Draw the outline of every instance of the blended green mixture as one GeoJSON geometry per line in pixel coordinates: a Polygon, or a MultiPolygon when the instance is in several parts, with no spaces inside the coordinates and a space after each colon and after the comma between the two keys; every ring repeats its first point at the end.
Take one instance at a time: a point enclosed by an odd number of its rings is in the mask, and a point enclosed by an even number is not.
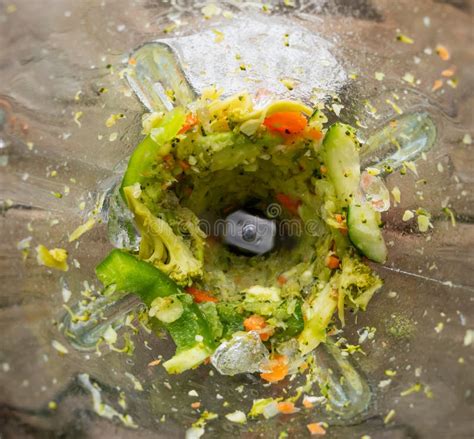
{"type": "Polygon", "coordinates": [[[294,372],[304,361],[305,356],[317,347],[337,325],[344,325],[345,308],[364,310],[382,281],[361,259],[361,255],[380,263],[385,261],[387,252],[380,228],[380,216],[364,198],[360,189],[359,143],[354,128],[339,122],[327,127],[327,119],[321,111],[293,101],[277,101],[257,110],[246,92],[222,100],[216,90],[210,89],[188,108],[177,108],[167,114],[151,113],[143,121],[145,137],[131,157],[119,191],[135,219],[141,238],[138,254],[114,249],[97,268],[97,276],[111,294],[135,293],[148,305],[150,319],[161,328],[165,328],[176,344],[176,354],[163,365],[169,373],[179,373],[197,366],[209,358],[220,373],[231,375],[244,372],[259,372],[264,380],[275,382],[294,372]],[[205,221],[211,226],[237,209],[248,209],[287,227],[287,237],[269,253],[251,256],[227,246],[217,234],[205,234],[201,226],[205,221]]]}

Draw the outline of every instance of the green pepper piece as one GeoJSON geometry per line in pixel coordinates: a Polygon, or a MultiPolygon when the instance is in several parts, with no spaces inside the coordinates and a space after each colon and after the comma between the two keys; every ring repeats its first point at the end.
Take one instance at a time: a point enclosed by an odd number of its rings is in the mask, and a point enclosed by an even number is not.
{"type": "Polygon", "coordinates": [[[184,292],[177,284],[161,271],[149,263],[139,260],[133,256],[118,249],[114,249],[109,254],[96,268],[96,274],[99,280],[103,283],[105,287],[114,284],[117,291],[133,293],[139,296],[147,306],[150,306],[152,301],[157,297],[163,297],[178,294],[183,294],[184,292]]]}
{"type": "Polygon", "coordinates": [[[158,160],[170,152],[171,147],[170,142],[179,132],[185,121],[185,113],[183,109],[179,107],[166,114],[156,127],[152,129],[150,134],[144,138],[134,151],[129,161],[128,166],[123,179],[120,190],[123,197],[123,188],[139,183],[143,185],[151,176],[153,165],[158,160]]]}
{"type": "MultiPolygon", "coordinates": [[[[184,296],[186,292],[165,274],[151,264],[139,260],[132,255],[115,248],[96,268],[97,278],[107,287],[114,284],[117,291],[124,291],[138,295],[149,307],[155,298],[173,295],[184,296]]],[[[202,347],[201,351],[206,351],[210,356],[215,346],[214,338],[207,322],[198,306],[186,300],[182,300],[184,310],[180,318],[171,323],[160,322],[160,326],[164,327],[170,334],[177,347],[177,355],[189,349],[193,349],[198,345],[202,347]]],[[[186,370],[175,365],[173,371],[181,371],[186,370]]],[[[197,367],[197,363],[189,367],[197,367]]]]}

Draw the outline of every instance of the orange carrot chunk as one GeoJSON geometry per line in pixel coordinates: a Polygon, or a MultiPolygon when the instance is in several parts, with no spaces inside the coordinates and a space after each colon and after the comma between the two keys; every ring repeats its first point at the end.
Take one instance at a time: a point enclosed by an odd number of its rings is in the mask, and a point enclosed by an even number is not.
{"type": "Polygon", "coordinates": [[[326,266],[331,269],[336,269],[338,268],[340,264],[340,260],[337,256],[333,255],[331,255],[327,258],[326,262],[326,266]]]}
{"type": "Polygon", "coordinates": [[[441,60],[446,61],[448,61],[450,58],[450,53],[448,49],[445,46],[441,45],[437,45],[436,48],[436,52],[441,59],[441,60]]]}
{"type": "Polygon", "coordinates": [[[178,133],[179,134],[183,134],[185,133],[198,123],[198,119],[197,118],[193,113],[189,113],[186,117],[185,121],[182,127],[178,133]]]}
{"type": "Polygon", "coordinates": [[[282,134],[297,134],[302,132],[306,128],[307,124],[307,119],[301,113],[297,112],[278,112],[269,116],[264,119],[263,125],[269,129],[269,130],[278,132],[282,134]]]}
{"type": "Polygon", "coordinates": [[[311,435],[319,435],[321,436],[326,434],[326,430],[318,423],[311,423],[306,425],[311,435]]]}
{"type": "Polygon", "coordinates": [[[266,381],[271,382],[277,382],[283,380],[288,373],[288,358],[284,355],[274,355],[270,361],[268,367],[271,371],[260,374],[261,378],[266,381]]]}
{"type": "Polygon", "coordinates": [[[279,275],[277,279],[277,281],[279,285],[282,285],[286,284],[288,280],[287,279],[284,275],[279,275]]]}
{"type": "Polygon", "coordinates": [[[294,403],[285,401],[281,402],[278,402],[277,407],[279,412],[283,414],[291,414],[295,412],[295,407],[294,403]]]}
{"type": "Polygon", "coordinates": [[[301,200],[294,199],[287,195],[282,193],[277,193],[276,196],[277,201],[287,210],[291,213],[295,215],[298,215],[298,209],[301,204],[301,200]]]}
{"type": "Polygon", "coordinates": [[[266,324],[266,320],[262,316],[254,314],[244,320],[244,328],[248,331],[256,331],[259,335],[262,341],[267,341],[273,334],[274,330],[266,324]]]}
{"type": "Polygon", "coordinates": [[[212,302],[217,303],[218,299],[212,296],[205,291],[197,289],[198,288],[192,287],[186,287],[186,291],[193,296],[194,302],[199,303],[208,302],[212,302]]]}
{"type": "Polygon", "coordinates": [[[309,129],[307,135],[308,137],[314,140],[318,140],[322,139],[323,135],[321,131],[318,129],[309,129]]]}

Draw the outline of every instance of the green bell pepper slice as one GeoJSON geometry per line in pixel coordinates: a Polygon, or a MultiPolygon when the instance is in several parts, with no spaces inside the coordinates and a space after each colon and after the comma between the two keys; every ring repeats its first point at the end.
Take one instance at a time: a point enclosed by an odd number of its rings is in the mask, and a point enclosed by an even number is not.
{"type": "Polygon", "coordinates": [[[213,334],[203,314],[197,305],[193,303],[191,297],[177,284],[159,269],[144,261],[139,260],[130,254],[115,248],[96,268],[96,275],[106,288],[114,284],[116,291],[127,292],[138,295],[146,305],[150,306],[155,298],[173,295],[183,298],[183,314],[175,321],[171,323],[160,322],[160,326],[164,327],[169,333],[178,348],[175,355],[170,373],[179,373],[191,367],[195,367],[212,353],[216,346],[213,334]],[[179,358],[185,358],[182,353],[193,350],[199,349],[202,354],[192,357],[201,360],[196,364],[188,361],[181,368],[176,363],[175,357],[179,354],[179,358]],[[206,357],[201,357],[206,353],[206,357]]]}
{"type": "Polygon", "coordinates": [[[123,197],[123,188],[133,185],[136,183],[144,184],[152,175],[153,165],[163,157],[170,152],[171,147],[170,142],[180,131],[185,121],[185,112],[183,108],[178,107],[165,115],[158,125],[152,129],[149,135],[147,135],[137,147],[130,158],[127,169],[123,178],[120,191],[123,197]]]}

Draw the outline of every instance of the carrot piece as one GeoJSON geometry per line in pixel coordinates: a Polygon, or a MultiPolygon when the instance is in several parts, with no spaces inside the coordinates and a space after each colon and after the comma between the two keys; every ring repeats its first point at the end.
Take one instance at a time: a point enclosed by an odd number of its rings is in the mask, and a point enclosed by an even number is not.
{"type": "Polygon", "coordinates": [[[295,406],[293,402],[283,401],[277,403],[277,408],[280,413],[285,414],[291,414],[295,412],[295,406]]]}
{"type": "Polygon", "coordinates": [[[303,406],[306,408],[310,408],[314,407],[313,403],[311,403],[308,399],[304,398],[303,401],[303,406]]]}
{"type": "Polygon", "coordinates": [[[326,430],[318,423],[311,423],[306,425],[311,435],[319,435],[321,436],[326,434],[326,430]]]}
{"type": "Polygon", "coordinates": [[[182,127],[178,133],[179,134],[183,134],[185,133],[198,123],[198,119],[197,118],[193,113],[189,113],[186,117],[185,121],[182,127]]]}
{"type": "Polygon", "coordinates": [[[248,331],[256,330],[260,330],[266,327],[266,325],[267,325],[265,320],[262,316],[254,314],[244,320],[244,328],[248,331]]]}
{"type": "Polygon", "coordinates": [[[189,163],[183,160],[179,160],[178,163],[182,170],[185,171],[189,169],[191,168],[189,167],[191,167],[189,163]]]}
{"type": "Polygon", "coordinates": [[[161,359],[155,359],[157,360],[153,360],[147,364],[149,365],[147,366],[151,367],[159,365],[161,363],[161,359]]]}
{"type": "Polygon", "coordinates": [[[288,358],[284,355],[274,355],[270,361],[269,366],[270,372],[261,373],[260,375],[263,380],[270,382],[277,382],[283,380],[288,373],[288,358]]]}
{"type": "Polygon", "coordinates": [[[193,409],[197,409],[201,406],[201,402],[193,402],[191,405],[191,406],[193,409]]]}
{"type": "Polygon", "coordinates": [[[194,302],[199,303],[208,302],[212,302],[217,303],[218,299],[210,295],[206,291],[200,290],[194,287],[186,287],[186,291],[193,296],[194,302]]]}
{"type": "Polygon", "coordinates": [[[244,320],[244,328],[248,331],[256,331],[259,335],[262,341],[267,341],[273,334],[273,329],[267,325],[266,320],[262,316],[254,314],[244,320]]]}
{"type": "Polygon", "coordinates": [[[298,112],[277,112],[265,118],[263,123],[269,130],[278,132],[282,134],[295,134],[300,133],[306,128],[307,124],[307,120],[305,116],[298,112]]]}
{"type": "Polygon", "coordinates": [[[432,91],[435,91],[439,89],[443,86],[443,81],[439,79],[438,79],[436,80],[435,80],[432,87],[432,91]]]}
{"type": "Polygon", "coordinates": [[[455,70],[454,68],[450,68],[442,71],[441,74],[444,77],[451,77],[455,74],[455,70]]]}
{"type": "Polygon", "coordinates": [[[323,175],[327,173],[327,167],[323,165],[320,168],[321,175],[322,173],[323,175]]]}
{"type": "Polygon", "coordinates": [[[450,58],[450,53],[448,49],[445,46],[441,45],[437,45],[436,48],[436,52],[441,59],[441,60],[446,61],[448,61],[450,58]]]}
{"type": "Polygon", "coordinates": [[[336,269],[338,268],[340,264],[340,260],[337,256],[333,255],[329,255],[327,259],[326,260],[326,266],[331,269],[336,269]]]}
{"type": "Polygon", "coordinates": [[[277,279],[277,281],[279,285],[282,285],[286,284],[288,280],[287,279],[284,275],[279,275],[277,279]]]}
{"type": "Polygon", "coordinates": [[[318,140],[322,139],[323,135],[322,132],[318,129],[310,129],[309,131],[308,129],[307,137],[308,137],[314,140],[318,140]]]}
{"type": "Polygon", "coordinates": [[[284,206],[286,210],[295,215],[298,215],[298,209],[301,204],[301,200],[294,199],[287,195],[282,193],[277,193],[276,196],[277,201],[284,206]]]}

